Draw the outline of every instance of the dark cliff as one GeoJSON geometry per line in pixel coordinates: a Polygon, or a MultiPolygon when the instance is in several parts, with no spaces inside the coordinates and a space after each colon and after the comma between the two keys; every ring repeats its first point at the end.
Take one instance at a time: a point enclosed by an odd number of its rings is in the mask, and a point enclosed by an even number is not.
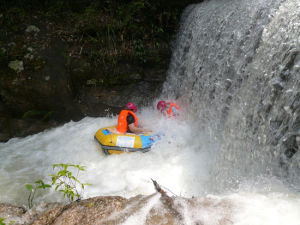
{"type": "Polygon", "coordinates": [[[109,113],[116,113],[128,101],[133,101],[139,105],[146,105],[159,95],[166,75],[172,49],[172,42],[178,28],[182,10],[189,4],[201,1],[159,1],[143,0],[121,1],[116,0],[108,1],[79,0],[73,1],[48,1],[29,0],[25,1],[4,1],[1,7],[0,18],[1,27],[0,46],[0,141],[6,141],[11,138],[29,135],[72,120],[79,120],[86,116],[105,116],[109,113]]]}

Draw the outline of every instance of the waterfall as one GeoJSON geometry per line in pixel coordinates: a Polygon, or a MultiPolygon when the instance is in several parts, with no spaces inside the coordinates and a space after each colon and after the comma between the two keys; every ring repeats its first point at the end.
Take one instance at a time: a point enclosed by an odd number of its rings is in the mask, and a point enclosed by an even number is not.
{"type": "Polygon", "coordinates": [[[300,154],[298,150],[300,145],[300,77],[299,70],[300,62],[299,47],[300,19],[300,3],[296,0],[254,0],[240,1],[213,0],[190,6],[183,12],[181,27],[176,41],[171,63],[162,96],[166,98],[176,98],[188,107],[187,111],[198,121],[200,129],[211,135],[211,141],[219,142],[221,147],[215,166],[212,172],[220,188],[233,187],[244,179],[255,179],[259,176],[273,176],[280,177],[295,186],[300,185],[300,154]]]}
{"type": "MultiPolygon", "coordinates": [[[[86,187],[82,194],[83,199],[99,196],[122,196],[133,200],[139,195],[151,196],[155,192],[151,179],[156,180],[174,199],[174,204],[182,219],[182,224],[203,224],[208,225],[223,224],[246,225],[299,225],[300,195],[299,191],[300,183],[300,53],[300,0],[210,0],[188,6],[182,15],[181,26],[176,40],[166,82],[160,99],[171,99],[181,106],[181,115],[175,119],[165,118],[152,107],[141,108],[137,114],[142,125],[162,135],[161,139],[153,145],[150,152],[115,155],[108,156],[99,150],[93,138],[98,129],[116,124],[117,116],[94,118],[87,117],[77,122],[72,121],[56,128],[23,138],[14,138],[5,143],[0,143],[0,202],[27,205],[28,195],[25,185],[40,179],[50,182],[49,174],[53,174],[52,165],[56,163],[68,163],[86,166],[86,171],[80,175],[79,181],[92,184],[86,187]]],[[[117,224],[145,224],[154,212],[153,221],[160,218],[159,212],[164,213],[159,193],[139,207],[129,204],[129,210],[120,213],[122,218],[117,224]]],[[[37,193],[34,203],[66,201],[61,194],[53,189],[37,193]]],[[[162,216],[162,222],[166,223],[166,218],[162,216]]]]}

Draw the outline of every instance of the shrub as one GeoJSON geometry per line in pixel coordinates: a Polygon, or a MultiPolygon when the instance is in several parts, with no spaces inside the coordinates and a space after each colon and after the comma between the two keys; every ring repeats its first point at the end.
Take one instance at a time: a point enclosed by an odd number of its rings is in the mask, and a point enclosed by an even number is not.
{"type": "Polygon", "coordinates": [[[33,185],[29,184],[24,185],[30,192],[28,199],[28,204],[29,208],[33,208],[33,203],[36,192],[39,189],[43,189],[50,188],[55,185],[55,190],[63,193],[64,197],[68,199],[69,201],[80,200],[81,198],[81,194],[79,190],[83,190],[88,183],[83,183],[78,180],[78,176],[80,171],[85,171],[85,170],[84,166],[77,165],[71,164],[53,164],[53,170],[58,169],[60,170],[55,174],[51,174],[52,184],[46,184],[43,180],[39,180],[35,181],[33,185]],[[67,170],[70,168],[74,168],[78,170],[76,176],[73,175],[71,171],[67,170]],[[77,188],[79,184],[80,188],[77,188]]]}

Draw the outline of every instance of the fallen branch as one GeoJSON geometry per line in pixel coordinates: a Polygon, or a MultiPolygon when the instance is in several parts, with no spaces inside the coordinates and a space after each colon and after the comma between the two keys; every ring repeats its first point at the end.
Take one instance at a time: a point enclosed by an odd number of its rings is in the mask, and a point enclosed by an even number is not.
{"type": "Polygon", "coordinates": [[[180,221],[183,221],[183,217],[175,208],[174,201],[171,197],[167,195],[166,191],[163,190],[160,186],[155,180],[151,179],[157,192],[159,192],[161,194],[161,198],[162,202],[165,206],[166,207],[170,210],[173,215],[177,217],[180,221]]]}

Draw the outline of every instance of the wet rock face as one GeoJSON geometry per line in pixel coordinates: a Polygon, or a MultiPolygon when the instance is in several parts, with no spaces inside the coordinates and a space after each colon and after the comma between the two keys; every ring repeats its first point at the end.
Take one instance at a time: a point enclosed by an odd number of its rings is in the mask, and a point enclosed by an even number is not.
{"type": "Polygon", "coordinates": [[[208,221],[214,221],[218,224],[226,225],[231,223],[233,203],[225,199],[195,198],[190,199],[174,198],[172,205],[166,203],[159,193],[147,196],[138,196],[128,199],[116,196],[108,197],[97,197],[71,203],[67,205],[58,203],[42,203],[32,209],[27,211],[21,207],[5,204],[0,204],[0,218],[6,218],[5,222],[14,221],[14,225],[46,225],[50,224],[57,225],[61,224],[68,225],[82,224],[87,225],[101,224],[105,225],[116,224],[144,224],[155,225],[160,224],[171,225],[186,224],[185,221],[189,221],[194,224],[212,224],[208,221]],[[209,216],[212,210],[215,215],[209,216]]]}
{"type": "Polygon", "coordinates": [[[98,223],[111,215],[124,209],[127,200],[123,198],[119,197],[98,197],[87,200],[84,200],[80,202],[76,202],[69,205],[63,206],[57,206],[51,209],[46,211],[33,221],[32,225],[47,224],[51,223],[56,224],[64,224],[68,225],[75,224],[93,224],[98,223]]]}
{"type": "Polygon", "coordinates": [[[35,225],[58,224],[63,224],[67,225],[74,224],[94,224],[103,220],[110,216],[112,214],[120,211],[125,208],[125,204],[129,202],[127,199],[120,197],[97,197],[89,199],[78,202],[74,202],[68,205],[60,203],[41,203],[30,210],[26,210],[25,208],[4,203],[0,204],[0,218],[6,218],[6,222],[15,221],[14,225],[15,224],[24,225],[30,224],[35,225]]]}
{"type": "Polygon", "coordinates": [[[1,203],[0,206],[0,217],[4,217],[8,215],[12,215],[18,217],[22,216],[26,211],[26,209],[22,207],[17,206],[7,203],[1,203]]]}
{"type": "MultiPolygon", "coordinates": [[[[6,53],[12,53],[18,51],[25,56],[20,60],[1,63],[0,72],[0,141],[6,141],[13,137],[21,137],[36,133],[48,128],[62,124],[71,120],[76,121],[86,116],[91,116],[95,117],[118,113],[123,106],[129,101],[133,101],[139,106],[148,104],[160,93],[161,87],[166,75],[166,68],[153,66],[143,67],[129,63],[125,63],[111,66],[107,65],[100,65],[96,68],[87,62],[86,58],[70,57],[65,55],[70,49],[64,41],[52,35],[51,31],[46,29],[46,24],[38,26],[31,25],[30,31],[24,31],[24,36],[20,37],[20,43],[8,43],[4,45],[6,53]]],[[[170,53],[166,48],[166,58],[170,53]]]]}
{"type": "MultiPolygon", "coordinates": [[[[81,114],[77,106],[73,102],[73,93],[65,66],[66,60],[60,55],[64,50],[63,42],[54,39],[50,44],[53,48],[40,49],[38,54],[46,63],[38,69],[34,70],[28,69],[22,72],[7,70],[1,71],[0,94],[1,98],[0,105],[0,118],[1,124],[0,137],[0,141],[4,141],[15,136],[22,136],[38,132],[58,122],[74,119],[79,119],[81,114]]],[[[28,62],[25,67],[30,63],[28,62]]]]}

